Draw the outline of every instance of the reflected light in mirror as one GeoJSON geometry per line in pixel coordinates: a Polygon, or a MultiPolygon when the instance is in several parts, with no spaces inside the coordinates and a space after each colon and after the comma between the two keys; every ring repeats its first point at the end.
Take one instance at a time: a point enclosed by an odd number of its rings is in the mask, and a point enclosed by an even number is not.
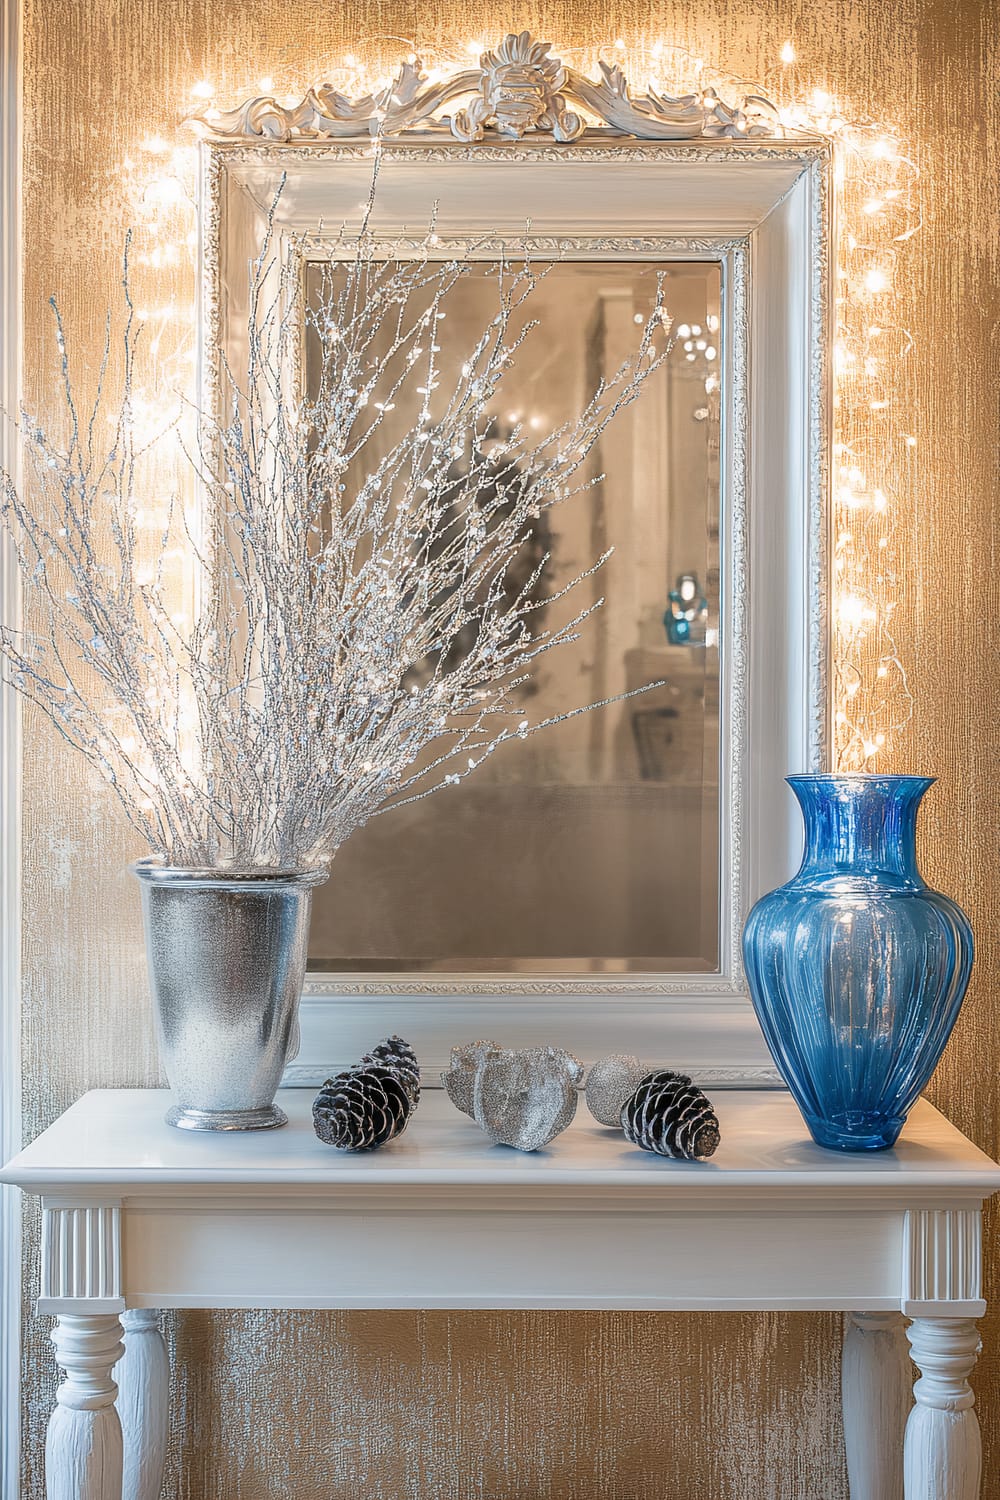
{"type": "MultiPolygon", "coordinates": [[[[535,739],[505,746],[466,783],[373,820],[338,851],[328,884],[315,892],[309,967],[327,972],[614,973],[657,971],[710,972],[718,967],[719,553],[720,268],[717,264],[561,261],[547,267],[524,310],[531,327],[499,395],[482,445],[504,441],[514,426],[549,432],[573,416],[599,381],[625,361],[654,305],[658,275],[667,270],[665,297],[676,335],[667,361],[605,433],[587,476],[596,483],[544,516],[544,528],[526,539],[512,591],[522,588],[545,557],[536,628],[558,627],[582,602],[543,604],[608,548],[615,548],[609,563],[585,585],[605,601],[573,645],[541,660],[535,677],[517,691],[545,717],[655,683],[649,691],[557,725],[535,739]]],[[[440,339],[441,394],[449,391],[448,362],[461,362],[496,309],[496,269],[483,263],[449,292],[440,339]]],[[[400,398],[377,434],[386,449],[416,416],[400,398]]],[[[307,341],[306,380],[314,387],[320,348],[317,335],[307,341]]],[[[321,262],[307,272],[307,293],[336,271],[321,262]]],[[[366,470],[380,453],[366,450],[366,470]]],[[[464,456],[455,454],[456,483],[464,456]]]]}

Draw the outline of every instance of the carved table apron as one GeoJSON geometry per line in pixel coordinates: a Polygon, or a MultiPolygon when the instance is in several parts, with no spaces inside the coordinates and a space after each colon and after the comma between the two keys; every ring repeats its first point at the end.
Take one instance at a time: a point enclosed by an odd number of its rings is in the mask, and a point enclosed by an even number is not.
{"type": "Polygon", "coordinates": [[[156,1314],[160,1308],[564,1308],[674,1310],[844,1310],[843,1403],[851,1500],[974,1500],[980,1489],[979,1429],[968,1379],[980,1347],[974,1320],[981,1315],[981,1203],[1000,1188],[1000,1170],[928,1104],[920,1100],[895,1151],[854,1157],[813,1146],[787,1093],[735,1091],[716,1094],[723,1144],[709,1164],[671,1163],[632,1149],[618,1132],[595,1125],[582,1105],[573,1126],[547,1149],[529,1156],[494,1146],[438,1092],[427,1092],[406,1135],[376,1154],[338,1154],[314,1139],[307,1090],[282,1091],[290,1126],[273,1132],[220,1135],[183,1133],[162,1123],[170,1096],[153,1090],[90,1092],[8,1165],[0,1177],[43,1199],[42,1286],[36,1310],[58,1319],[52,1336],[65,1378],[48,1428],[46,1466],[48,1500],[153,1500],[159,1495],[166,1436],[169,1368],[156,1314]],[[911,1358],[920,1370],[910,1405],[911,1358]]]}

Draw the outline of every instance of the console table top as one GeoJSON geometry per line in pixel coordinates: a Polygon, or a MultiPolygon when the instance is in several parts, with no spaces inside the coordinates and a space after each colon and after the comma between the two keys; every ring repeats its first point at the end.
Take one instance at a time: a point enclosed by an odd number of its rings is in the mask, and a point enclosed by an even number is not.
{"type": "Polygon", "coordinates": [[[717,1311],[805,1309],[847,1312],[843,1359],[844,1431],[852,1493],[977,1500],[981,1443],[969,1379],[980,1344],[975,1319],[982,1316],[981,1202],[1000,1187],[1000,1170],[925,1100],[917,1103],[896,1150],[857,1157],[826,1152],[811,1142],[790,1096],[772,1091],[715,1093],[723,1144],[709,1164],[674,1163],[639,1152],[580,1108],[572,1127],[532,1156],[491,1144],[439,1091],[427,1091],[405,1135],[374,1154],[340,1154],[316,1140],[310,1125],[311,1090],[283,1091],[289,1126],[260,1134],[190,1134],[165,1125],[166,1091],[89,1092],[7,1166],[1,1179],[43,1196],[38,1313],[58,1319],[51,1336],[65,1375],[45,1442],[49,1495],[71,1500],[160,1495],[167,1427],[169,1360],[158,1326],[159,1308],[717,1311]],[[902,1317],[909,1318],[909,1354],[921,1372],[908,1422],[910,1368],[902,1317]]]}
{"type": "Polygon", "coordinates": [[[374,1185],[638,1188],[677,1197],[746,1189],[781,1195],[811,1188],[900,1201],[925,1191],[955,1190],[970,1198],[1000,1192],[1000,1169],[925,1099],[917,1102],[895,1150],[850,1156],[825,1150],[813,1144],[791,1096],[781,1091],[719,1090],[713,1094],[723,1141],[708,1163],[674,1163],[633,1148],[619,1132],[594,1123],[581,1100],[574,1124],[546,1148],[530,1155],[490,1143],[474,1123],[457,1112],[441,1090],[426,1090],[407,1132],[386,1147],[370,1153],[342,1153],[320,1143],[311,1128],[312,1090],[286,1088],[278,1096],[290,1124],[278,1130],[241,1133],[191,1133],[168,1127],[162,1119],[171,1099],[167,1091],[139,1089],[89,1091],[3,1169],[0,1180],[38,1194],[102,1186],[123,1193],[129,1188],[209,1190],[221,1186],[325,1187],[374,1185]]]}

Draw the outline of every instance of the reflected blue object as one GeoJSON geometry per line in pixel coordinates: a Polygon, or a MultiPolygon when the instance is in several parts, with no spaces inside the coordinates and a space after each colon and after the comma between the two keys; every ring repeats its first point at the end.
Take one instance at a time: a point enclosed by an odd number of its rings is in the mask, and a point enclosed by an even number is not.
{"type": "Polygon", "coordinates": [[[832,774],[788,777],[806,822],[805,854],[797,875],[754,905],[743,931],[743,955],[750,991],[768,1046],[817,1144],[842,1151],[878,1150],[893,1146],[909,1111],[932,1074],[956,1020],[967,986],[974,955],[969,919],[955,902],[925,885],[916,864],[915,832],[918,807],[934,777],[832,774]]]}
{"type": "Polygon", "coordinates": [[[704,645],[708,611],[708,602],[702,591],[696,574],[685,573],[679,576],[674,589],[670,590],[668,597],[669,603],[663,617],[663,621],[668,640],[672,645],[704,645]]]}

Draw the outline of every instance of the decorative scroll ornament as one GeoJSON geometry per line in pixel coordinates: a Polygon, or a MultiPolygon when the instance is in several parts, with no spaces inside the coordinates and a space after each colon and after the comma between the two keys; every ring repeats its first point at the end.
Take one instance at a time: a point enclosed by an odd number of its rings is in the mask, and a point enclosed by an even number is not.
{"type": "Polygon", "coordinates": [[[326,83],[309,90],[300,103],[285,107],[269,96],[258,96],[227,112],[204,107],[192,116],[215,139],[298,142],[365,135],[393,136],[418,129],[430,133],[450,133],[455,139],[472,144],[490,135],[517,140],[531,133],[551,135],[558,142],[574,141],[587,132],[654,140],[739,139],[782,134],[775,105],[761,95],[746,95],[737,103],[726,103],[713,88],[675,98],[652,90],[634,97],[620,67],[600,61],[600,79],[588,79],[551,55],[549,42],[534,41],[528,31],[508,34],[497,48],[481,55],[478,68],[461,71],[434,83],[418,59],[404,63],[396,77],[381,90],[353,99],[326,83]],[[443,107],[464,98],[464,105],[451,114],[443,107]]]}

